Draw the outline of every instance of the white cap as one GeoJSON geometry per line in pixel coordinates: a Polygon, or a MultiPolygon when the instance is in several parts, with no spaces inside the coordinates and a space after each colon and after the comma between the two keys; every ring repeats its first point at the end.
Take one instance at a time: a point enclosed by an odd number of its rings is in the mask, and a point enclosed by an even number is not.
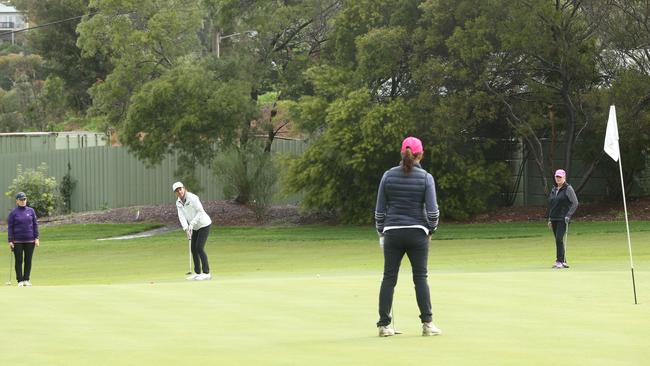
{"type": "Polygon", "coordinates": [[[175,192],[176,190],[177,189],[181,187],[185,187],[184,186],[181,182],[175,182],[172,187],[172,191],[175,192]]]}

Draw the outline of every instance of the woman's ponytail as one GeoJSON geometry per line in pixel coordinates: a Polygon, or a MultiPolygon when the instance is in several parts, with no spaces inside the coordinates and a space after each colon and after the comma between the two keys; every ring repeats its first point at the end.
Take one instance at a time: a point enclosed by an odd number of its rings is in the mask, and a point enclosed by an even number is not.
{"type": "Polygon", "coordinates": [[[407,148],[406,151],[401,154],[402,158],[400,165],[401,166],[403,171],[406,175],[410,174],[411,171],[416,162],[416,160],[419,154],[421,157],[421,153],[416,155],[413,154],[410,148],[407,148]]]}

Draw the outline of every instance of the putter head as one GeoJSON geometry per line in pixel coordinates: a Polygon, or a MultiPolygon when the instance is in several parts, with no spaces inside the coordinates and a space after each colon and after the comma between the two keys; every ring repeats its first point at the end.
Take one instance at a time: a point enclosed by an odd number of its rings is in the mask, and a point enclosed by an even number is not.
{"type": "Polygon", "coordinates": [[[11,286],[11,282],[8,281],[6,282],[5,283],[6,286],[11,286]]]}
{"type": "Polygon", "coordinates": [[[186,275],[190,275],[193,273],[191,272],[186,272],[186,275]]]}

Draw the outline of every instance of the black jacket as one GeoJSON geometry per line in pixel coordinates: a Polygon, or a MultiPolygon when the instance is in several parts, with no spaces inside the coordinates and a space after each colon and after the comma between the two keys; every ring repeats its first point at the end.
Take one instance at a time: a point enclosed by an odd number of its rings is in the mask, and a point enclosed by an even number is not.
{"type": "Polygon", "coordinates": [[[376,227],[379,233],[383,233],[385,227],[421,226],[429,230],[429,234],[437,228],[439,215],[439,211],[436,198],[434,178],[417,163],[407,176],[400,166],[394,167],[384,173],[378,191],[375,213],[376,227]]]}
{"type": "Polygon", "coordinates": [[[560,187],[554,186],[549,195],[549,207],[547,217],[549,221],[562,221],[566,218],[570,218],[575,212],[578,206],[578,200],[574,190],[569,184],[566,183],[560,187]]]}

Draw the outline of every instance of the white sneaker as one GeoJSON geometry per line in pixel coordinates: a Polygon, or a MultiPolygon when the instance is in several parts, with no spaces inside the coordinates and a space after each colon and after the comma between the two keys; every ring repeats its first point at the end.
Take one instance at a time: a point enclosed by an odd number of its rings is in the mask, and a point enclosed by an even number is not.
{"type": "Polygon", "coordinates": [[[24,286],[32,286],[31,282],[28,280],[23,282],[24,286]]]}
{"type": "Polygon", "coordinates": [[[211,278],[211,274],[209,273],[201,273],[203,274],[199,274],[195,279],[196,280],[210,280],[211,278]]]}
{"type": "Polygon", "coordinates": [[[187,277],[186,276],[186,280],[196,280],[198,276],[201,276],[198,274],[193,274],[191,275],[187,277]]]}
{"type": "Polygon", "coordinates": [[[378,326],[378,330],[380,338],[381,337],[386,337],[395,335],[395,332],[393,328],[389,326],[378,326]]]}
{"type": "Polygon", "coordinates": [[[23,281],[19,281],[17,286],[20,287],[24,287],[25,285],[23,281]]]}
{"type": "Polygon", "coordinates": [[[429,336],[438,335],[442,333],[442,331],[431,322],[426,322],[428,323],[423,323],[422,328],[422,335],[425,336],[429,336]]]}

